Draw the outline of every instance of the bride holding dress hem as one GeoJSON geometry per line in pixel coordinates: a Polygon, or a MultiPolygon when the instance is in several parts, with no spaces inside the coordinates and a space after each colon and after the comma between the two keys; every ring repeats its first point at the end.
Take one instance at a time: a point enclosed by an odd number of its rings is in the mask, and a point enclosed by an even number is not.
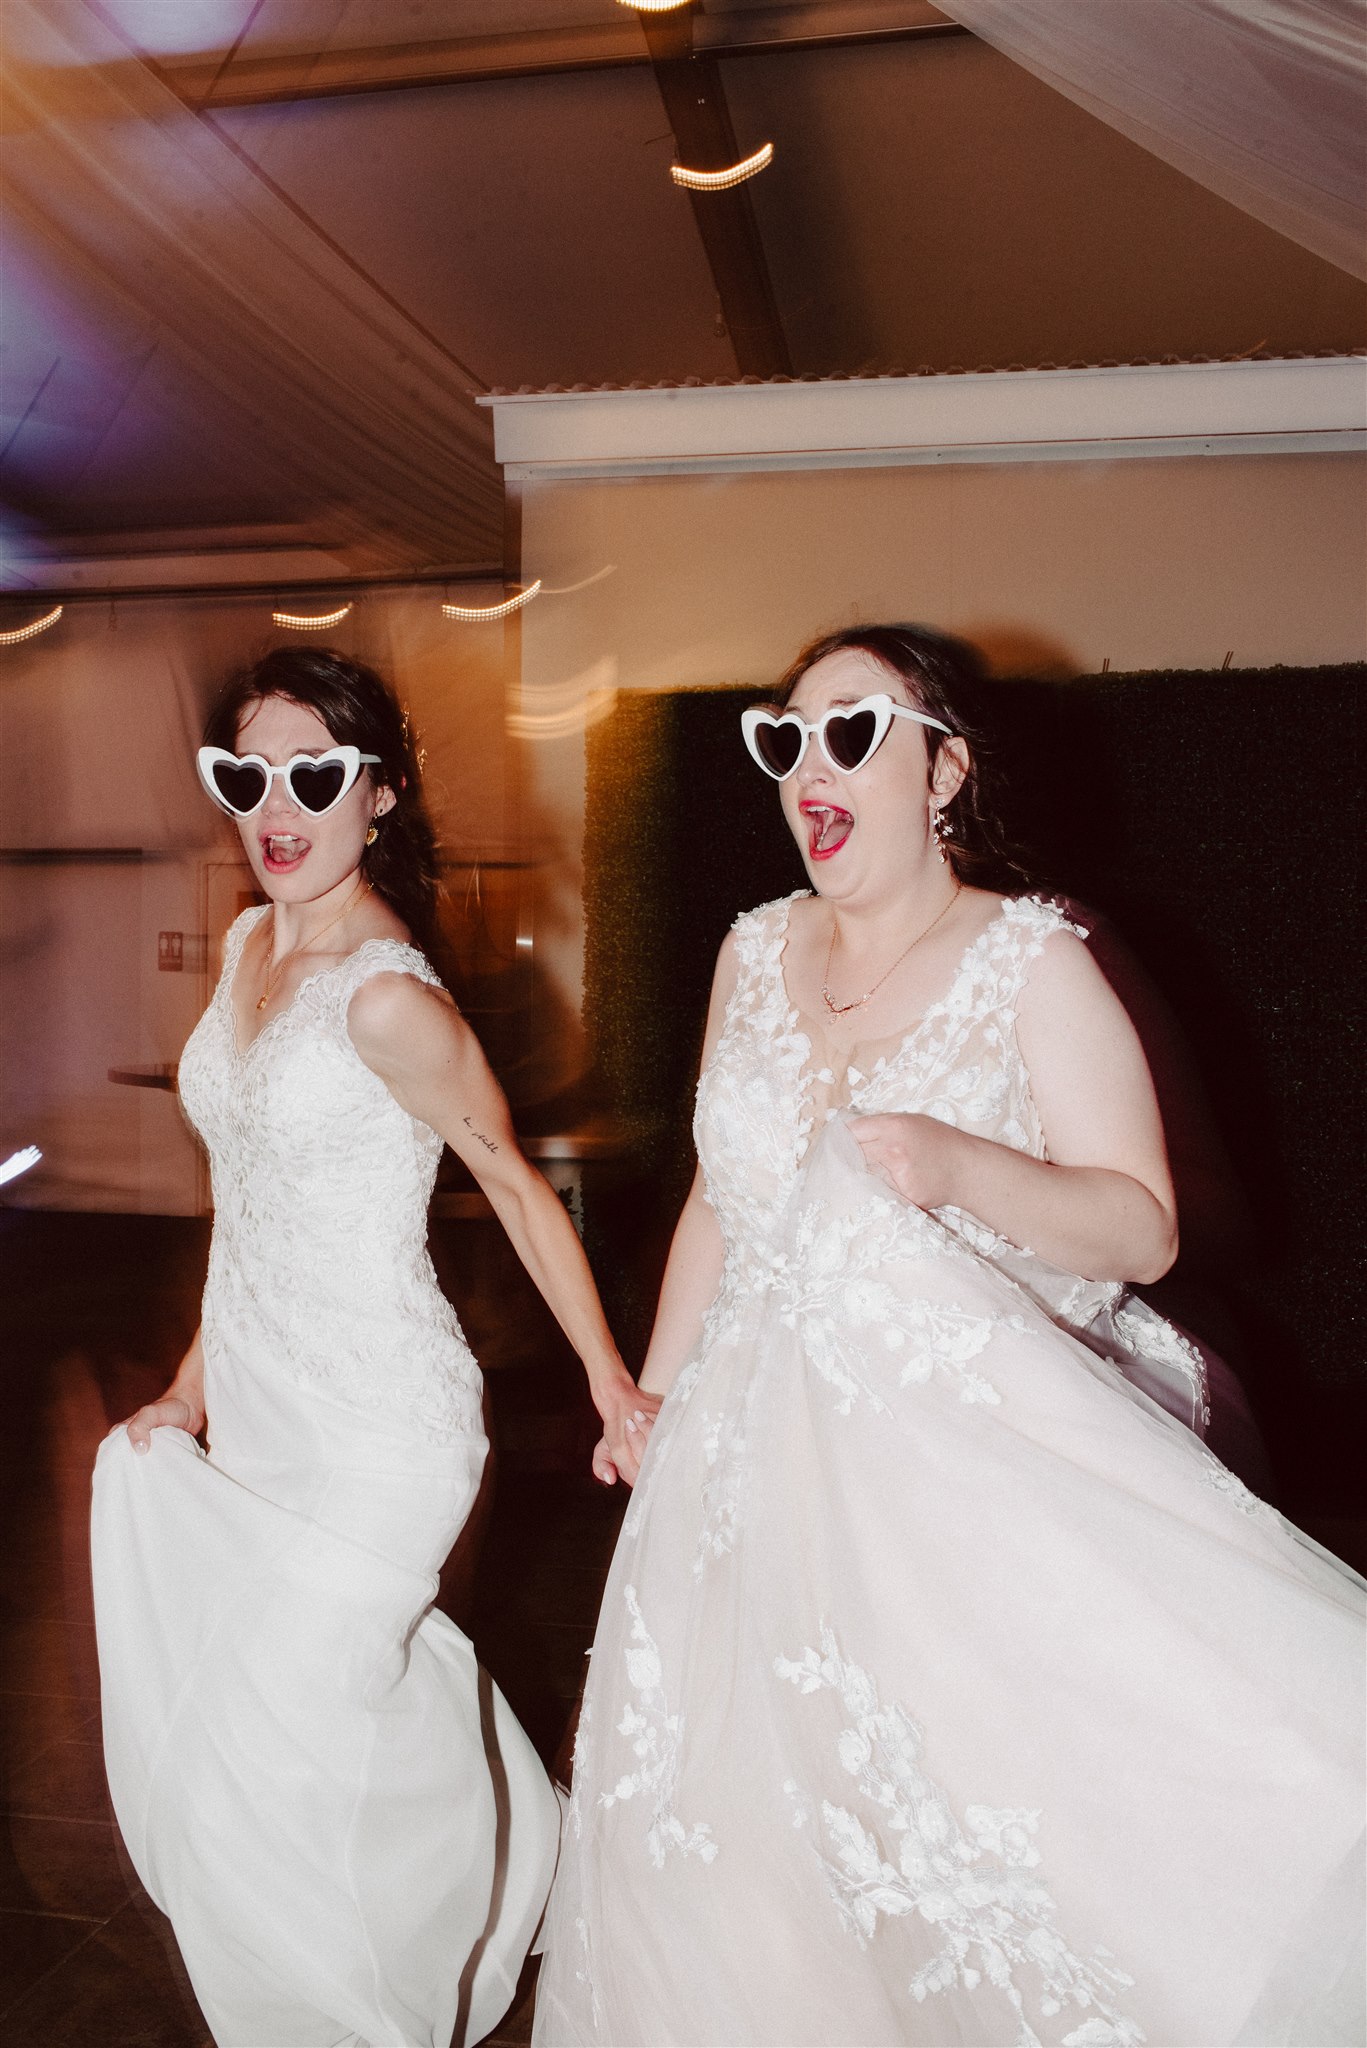
{"type": "MultiPolygon", "coordinates": [[[[641,1387],[663,1397],[604,1594],[576,1745],[573,1794],[538,1994],[534,2039],[543,2044],[977,2048],[1200,2048],[1362,2042],[1363,1603],[1361,1581],[1260,1502],[1203,1447],[1201,1354],[1121,1284],[1160,1277],[1177,1247],[1173,1196],[1153,1089],[1132,1025],[1061,908],[982,886],[996,848],[979,686],[969,651],[923,628],[858,628],[815,644],[744,723],[747,744],[779,792],[815,890],[741,916],[718,959],[697,1102],[698,1174],[675,1235],[641,1387]]],[[[607,1441],[594,1454],[600,1479],[620,1476],[607,1441]]]]}
{"type": "Polygon", "coordinates": [[[485,1456],[480,1375],[426,1255],[427,1204],[444,1140],[469,1166],[581,1359],[614,1456],[628,1473],[656,1402],[638,1394],[611,1341],[579,1243],[562,1204],[518,1149],[505,1102],[475,1039],[418,946],[435,907],[435,856],[406,719],[378,675],[330,651],[279,649],[231,684],[211,718],[198,765],[207,791],[234,819],[268,905],[243,912],[227,935],[221,981],[180,1062],[181,1101],[211,1154],[215,1215],[202,1325],[168,1389],[104,1441],[95,1470],[92,1539],[105,1752],[114,1809],[139,1877],[172,1924],[199,2002],[220,2048],[438,2048],[480,2039],[505,2011],[541,1917],[557,1853],[559,1807],[534,1751],[457,1628],[432,1607],[438,1572],[474,1501],[485,1456]]]}

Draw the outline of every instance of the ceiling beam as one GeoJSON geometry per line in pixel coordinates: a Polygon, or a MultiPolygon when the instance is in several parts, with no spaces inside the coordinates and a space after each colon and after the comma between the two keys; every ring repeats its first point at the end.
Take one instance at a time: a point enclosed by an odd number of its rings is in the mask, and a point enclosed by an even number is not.
{"type": "MultiPolygon", "coordinates": [[[[652,60],[640,25],[624,9],[621,21],[570,28],[507,32],[473,37],[310,51],[293,50],[155,60],[158,73],[186,104],[197,111],[407,89],[643,66],[652,60]]],[[[694,21],[694,49],[701,55],[727,59],[967,34],[926,0],[781,0],[776,4],[731,15],[697,15],[694,21]]]]}
{"type": "MultiPolygon", "coordinates": [[[[754,212],[748,181],[723,191],[688,193],[740,374],[767,378],[793,372],[754,212]]],[[[694,6],[638,17],[681,164],[704,172],[725,169],[747,154],[738,148],[715,55],[694,49],[694,6]]]]}

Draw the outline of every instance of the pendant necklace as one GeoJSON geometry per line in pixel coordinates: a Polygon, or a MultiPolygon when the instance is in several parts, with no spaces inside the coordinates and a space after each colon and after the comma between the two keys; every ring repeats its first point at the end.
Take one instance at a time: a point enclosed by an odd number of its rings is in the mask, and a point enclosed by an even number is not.
{"type": "Polygon", "coordinates": [[[823,1001],[829,1014],[835,1018],[864,1007],[917,946],[936,928],[956,902],[961,889],[961,884],[938,914],[912,941],[865,993],[853,1001],[841,1004],[832,999],[828,986],[835,943],[838,932],[838,924],[833,914],[832,932],[821,991],[823,1001]]]}
{"type": "Polygon", "coordinates": [[[299,953],[315,946],[318,940],[338,923],[370,893],[373,883],[367,882],[359,886],[336,916],[315,933],[303,948],[297,947],[285,954],[273,969],[268,962],[265,989],[256,1005],[258,1012],[264,1010],[271,999],[285,966],[299,953]]]}

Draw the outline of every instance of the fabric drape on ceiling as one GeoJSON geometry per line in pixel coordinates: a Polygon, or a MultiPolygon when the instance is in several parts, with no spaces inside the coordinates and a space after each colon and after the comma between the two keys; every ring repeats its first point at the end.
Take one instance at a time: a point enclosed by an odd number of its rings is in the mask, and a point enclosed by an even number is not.
{"type": "Polygon", "coordinates": [[[1367,10],[1360,0],[936,0],[943,11],[990,45],[1163,160],[1278,231],[1353,275],[1367,277],[1367,10]]]}
{"type": "Polygon", "coordinates": [[[332,523],[340,543],[381,535],[355,562],[365,574],[436,564],[497,562],[501,556],[501,498],[489,425],[472,401],[474,378],[261,176],[210,121],[191,113],[86,0],[5,0],[5,204],[132,300],[192,370],[241,407],[244,437],[267,436],[270,456],[336,510],[332,523]]]}

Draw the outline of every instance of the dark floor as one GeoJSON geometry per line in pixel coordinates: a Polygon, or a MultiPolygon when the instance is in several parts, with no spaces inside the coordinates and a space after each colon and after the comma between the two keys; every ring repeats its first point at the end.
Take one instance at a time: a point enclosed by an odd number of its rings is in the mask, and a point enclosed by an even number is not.
{"type": "MultiPolygon", "coordinates": [[[[5,1426],[0,1436],[0,1612],[5,1622],[0,1672],[0,2048],[207,2048],[209,2038],[164,1921],[133,1876],[113,1822],[103,1776],[86,1533],[91,1463],[105,1430],[162,1387],[196,1321],[206,1235],[200,1224],[131,1218],[27,1217],[0,1211],[0,1300],[5,1331],[0,1374],[5,1426]]],[[[478,1541],[462,1547],[442,1594],[550,1765],[573,1713],[601,1586],[624,1503],[586,1477],[592,1417],[577,1393],[573,1361],[502,1265],[500,1250],[477,1234],[448,1240],[440,1264],[476,1342],[497,1301],[500,1323],[482,1348],[500,1362],[487,1377],[495,1469],[476,1516],[478,1541]]],[[[490,2047],[530,2040],[533,1969],[490,2047]]]]}

